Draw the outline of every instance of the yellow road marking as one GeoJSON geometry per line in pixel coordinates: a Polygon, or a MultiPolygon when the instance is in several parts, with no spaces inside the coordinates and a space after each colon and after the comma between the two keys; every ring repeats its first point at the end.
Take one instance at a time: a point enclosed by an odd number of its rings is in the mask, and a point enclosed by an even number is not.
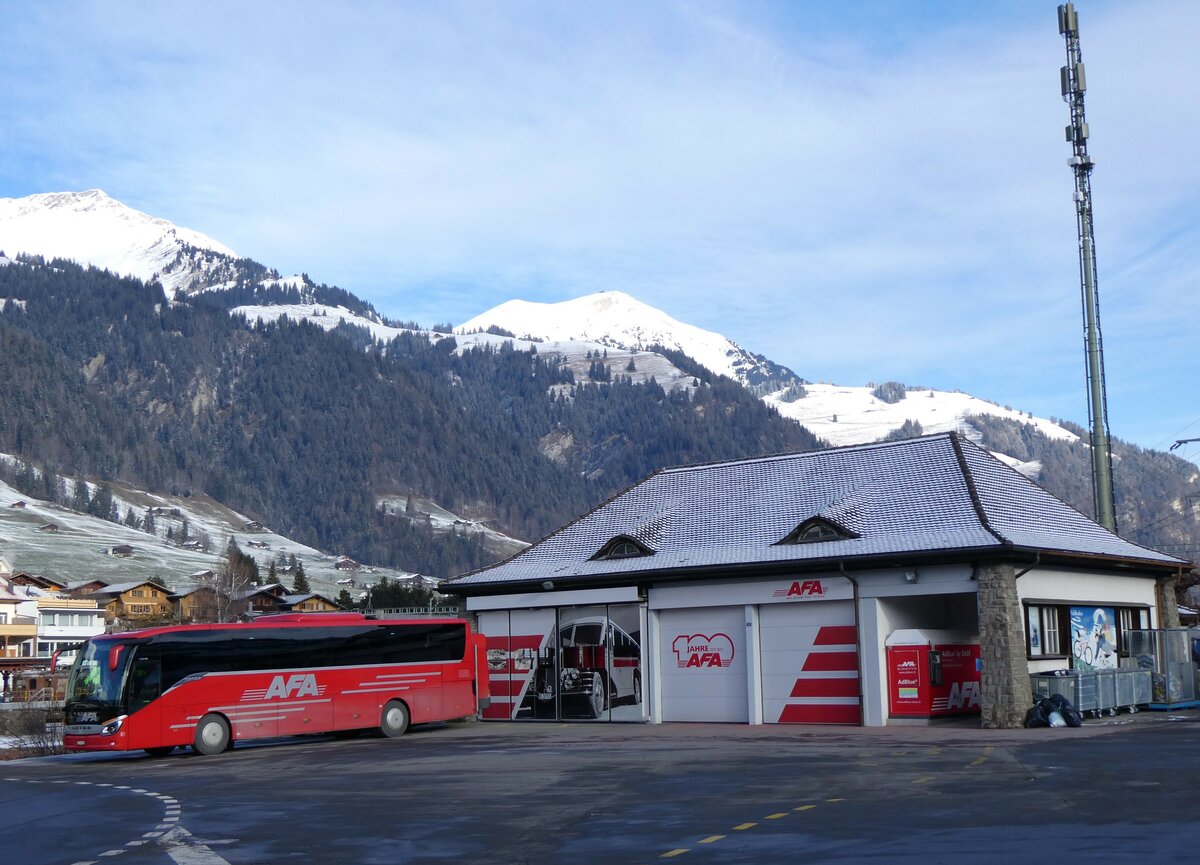
{"type": "Polygon", "coordinates": [[[754,827],[758,824],[754,822],[746,822],[733,827],[734,830],[740,831],[749,829],[754,827]]]}
{"type": "Polygon", "coordinates": [[[917,784],[922,784],[934,780],[934,776],[925,776],[920,778],[915,779],[910,783],[917,784]]]}
{"type": "Polygon", "coordinates": [[[678,856],[688,852],[688,848],[678,848],[661,854],[660,858],[670,858],[678,856]]]}
{"type": "Polygon", "coordinates": [[[792,811],[801,812],[813,809],[818,806],[814,804],[807,804],[796,807],[792,811]]]}
{"type": "Polygon", "coordinates": [[[715,835],[702,839],[697,843],[706,844],[713,843],[722,839],[726,837],[725,835],[715,835]]]}
{"type": "Polygon", "coordinates": [[[830,803],[835,803],[845,801],[845,798],[829,798],[825,800],[830,803]]]}
{"type": "Polygon", "coordinates": [[[767,815],[765,819],[775,820],[787,816],[787,812],[778,812],[768,815],[767,815]]]}
{"type": "Polygon", "coordinates": [[[980,756],[974,760],[968,765],[973,766],[977,766],[981,765],[988,760],[988,756],[980,756]]]}

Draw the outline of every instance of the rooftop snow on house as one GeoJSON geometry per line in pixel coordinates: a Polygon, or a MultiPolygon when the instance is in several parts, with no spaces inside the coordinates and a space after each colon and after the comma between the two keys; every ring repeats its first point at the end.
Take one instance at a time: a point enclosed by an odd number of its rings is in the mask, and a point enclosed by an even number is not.
{"type": "Polygon", "coordinates": [[[909,440],[661,470],[507,561],[443,583],[442,590],[467,595],[551,580],[558,584],[607,583],[636,571],[690,578],[710,570],[748,567],[827,568],[838,562],[898,561],[910,556],[1028,552],[1077,560],[1097,558],[1171,570],[1182,564],[1179,560],[1119,538],[956,433],[944,433],[909,440]],[[784,542],[799,526],[815,518],[839,530],[841,537],[797,543],[784,542]],[[620,556],[603,556],[611,541],[629,538],[640,551],[625,547],[620,556]]]}

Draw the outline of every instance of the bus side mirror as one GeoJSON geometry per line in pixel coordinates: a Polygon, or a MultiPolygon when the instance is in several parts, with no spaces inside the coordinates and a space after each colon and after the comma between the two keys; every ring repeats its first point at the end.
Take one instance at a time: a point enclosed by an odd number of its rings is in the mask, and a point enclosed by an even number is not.
{"type": "Polygon", "coordinates": [[[108,657],[108,666],[111,672],[117,670],[120,655],[125,646],[121,645],[116,645],[111,648],[108,657]]]}

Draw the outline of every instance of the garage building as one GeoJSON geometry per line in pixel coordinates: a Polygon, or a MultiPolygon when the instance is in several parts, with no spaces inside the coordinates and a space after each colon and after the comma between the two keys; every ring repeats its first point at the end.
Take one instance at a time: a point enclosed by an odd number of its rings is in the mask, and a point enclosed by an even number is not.
{"type": "Polygon", "coordinates": [[[661,470],[503,563],[443,583],[440,590],[462,596],[488,640],[492,702],[484,717],[509,720],[550,719],[882,724],[978,711],[984,726],[1017,726],[1030,703],[1029,673],[1073,665],[1117,666],[1127,630],[1177,625],[1173,583],[1189,564],[1117,537],[955,432],[902,441],[661,470]]]}

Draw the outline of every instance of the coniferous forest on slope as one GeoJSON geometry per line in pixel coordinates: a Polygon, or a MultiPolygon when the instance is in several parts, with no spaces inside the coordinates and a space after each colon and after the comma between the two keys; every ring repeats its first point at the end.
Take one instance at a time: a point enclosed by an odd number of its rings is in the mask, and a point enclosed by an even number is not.
{"type": "Polygon", "coordinates": [[[676,357],[702,383],[691,395],[628,382],[618,375],[612,383],[579,382],[555,361],[509,347],[456,353],[453,338],[432,342],[423,334],[404,334],[384,346],[352,327],[331,331],[291,321],[255,326],[227,313],[235,298],[215,291],[169,305],[157,286],[60,261],[46,263],[0,266],[0,449],[56,473],[180,494],[203,492],[297,540],[369,563],[447,576],[489,563],[493,557],[477,538],[435,533],[426,525],[376,508],[377,494],[417,495],[518,537],[535,540],[660,467],[820,447],[809,432],[773,412],[742,387],[676,357]],[[573,442],[555,461],[543,454],[538,442],[552,433],[573,442]]]}

